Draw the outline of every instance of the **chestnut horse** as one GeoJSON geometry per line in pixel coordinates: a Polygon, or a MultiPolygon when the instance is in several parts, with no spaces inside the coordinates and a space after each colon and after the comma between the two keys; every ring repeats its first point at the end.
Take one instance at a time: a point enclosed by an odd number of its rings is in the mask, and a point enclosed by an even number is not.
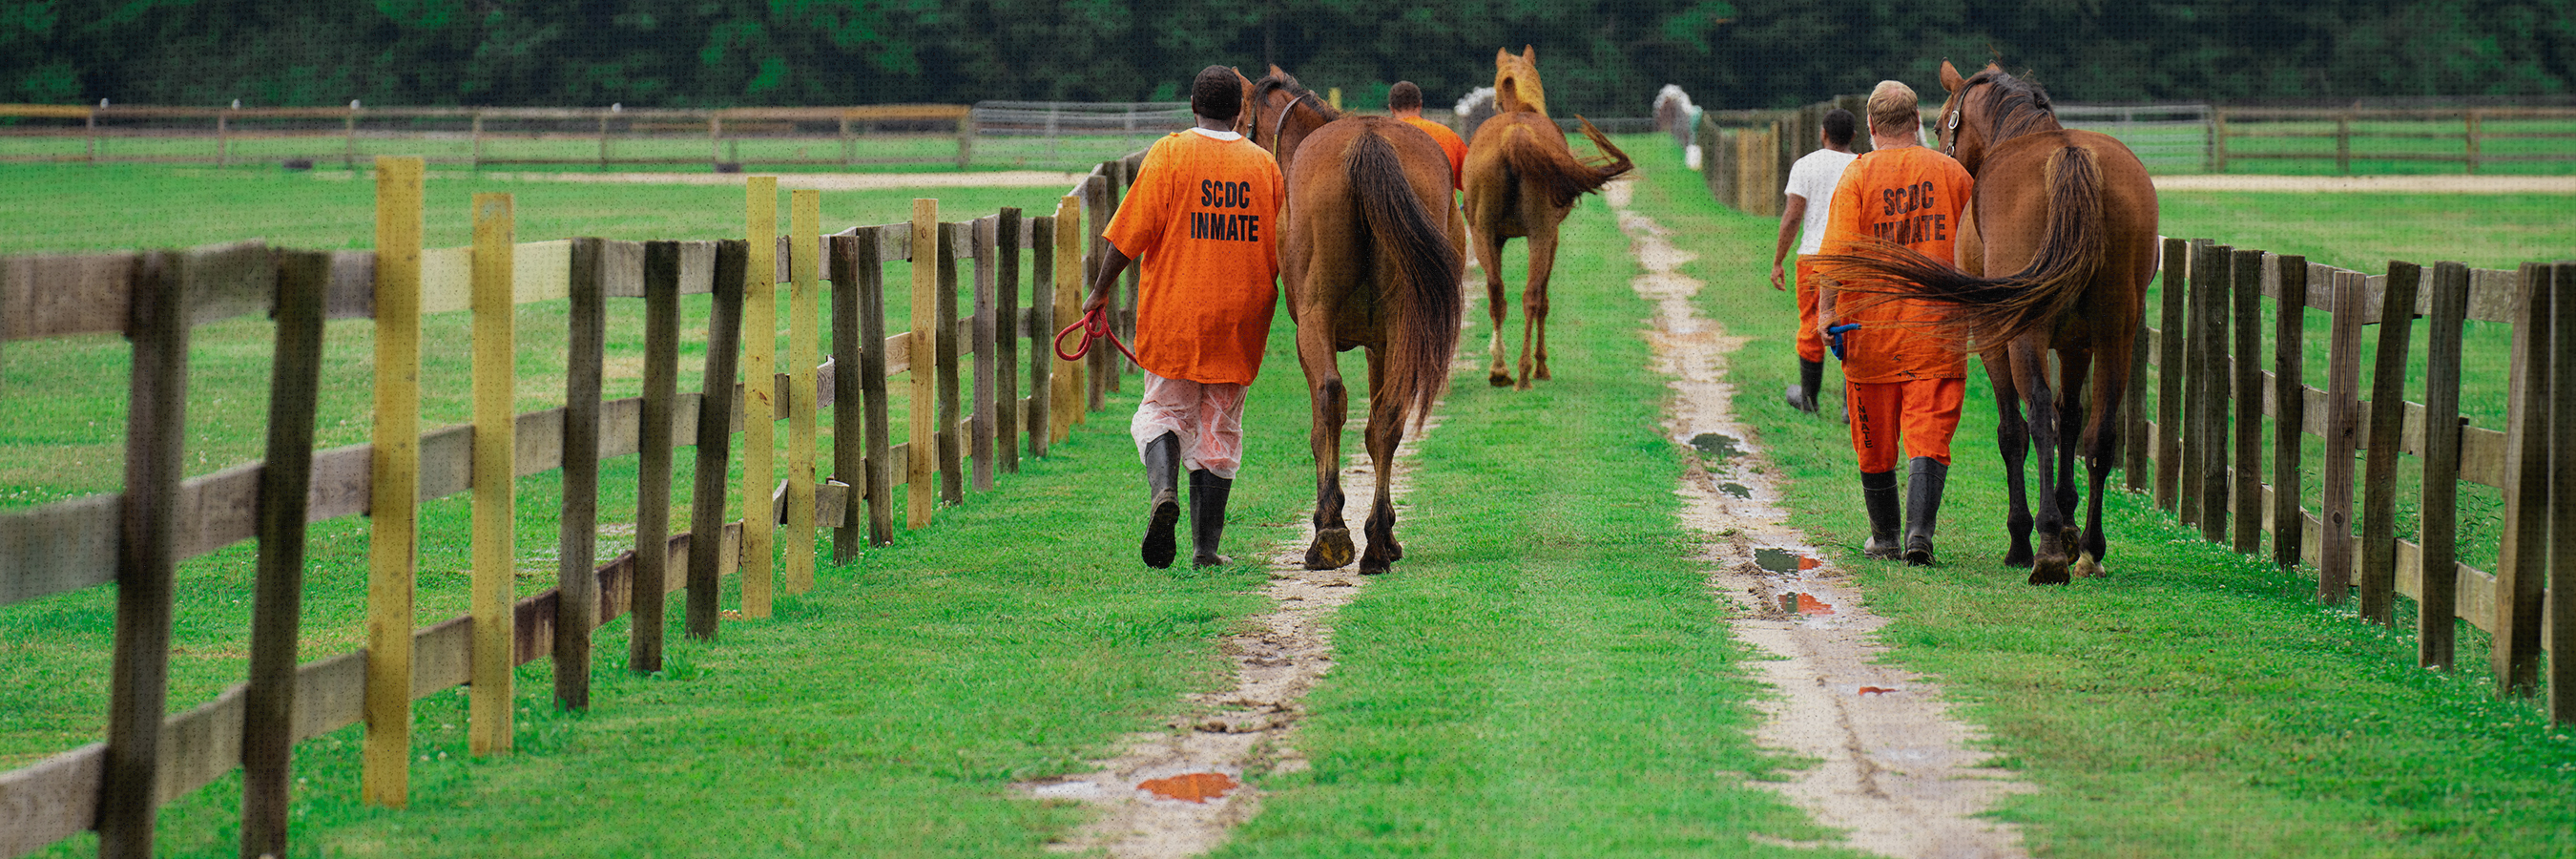
{"type": "Polygon", "coordinates": [[[1595,190],[1633,166],[1628,157],[1580,115],[1581,130],[1609,159],[1589,164],[1573,155],[1562,129],[1547,114],[1544,92],[1536,70],[1534,49],[1526,46],[1519,57],[1498,49],[1495,103],[1499,113],[1475,129],[1463,167],[1464,201],[1478,260],[1484,269],[1492,327],[1490,384],[1529,389],[1533,379],[1549,379],[1545,333],[1548,304],[1547,290],[1559,239],[1557,229],[1581,194],[1595,190]],[[1516,381],[1504,363],[1503,326],[1508,313],[1500,256],[1504,241],[1521,236],[1528,240],[1529,264],[1523,299],[1524,341],[1516,381]]]}
{"type": "Polygon", "coordinates": [[[2010,501],[2008,566],[2029,566],[2031,584],[2051,584],[2103,573],[2102,491],[2116,448],[2119,410],[2147,286],[2157,264],[2158,202],[2148,171],[2127,147],[2109,135],[2061,127],[2042,88],[1991,65],[1965,80],[1945,61],[1940,80],[1949,94],[1938,120],[1941,144],[1976,180],[1956,247],[1957,267],[1891,244],[1873,243],[1824,260],[1847,290],[1905,295],[1951,306],[1948,328],[1976,343],[1995,392],[2010,501]],[[2071,521],[2078,500],[2073,471],[2075,447],[2066,443],[2065,429],[2080,421],[2089,492],[2082,531],[2071,521]],[[2036,525],[2041,540],[2035,556],[2029,539],[2035,523],[2025,494],[2025,457],[2035,445],[2043,475],[2036,525]],[[2097,376],[2088,413],[2082,400],[2089,375],[2097,376]],[[2054,352],[2057,386],[2050,388],[2050,353],[2054,352]]]}
{"type": "Polygon", "coordinates": [[[1357,347],[1366,348],[1370,401],[1364,437],[1375,470],[1375,498],[1364,525],[1367,547],[1359,560],[1361,573],[1384,573],[1403,552],[1394,537],[1390,482],[1394,456],[1407,423],[1419,426],[1444,388],[1462,320],[1463,225],[1450,203],[1452,182],[1447,155],[1429,135],[1398,120],[1382,117],[1342,117],[1277,68],[1257,83],[1250,101],[1254,140],[1273,151],[1288,185],[1279,250],[1282,282],[1312,403],[1311,441],[1317,480],[1316,533],[1304,563],[1308,569],[1335,569],[1351,563],[1356,550],[1343,518],[1344,497],[1340,482],[1340,439],[1347,412],[1347,391],[1337,353],[1357,347]]]}

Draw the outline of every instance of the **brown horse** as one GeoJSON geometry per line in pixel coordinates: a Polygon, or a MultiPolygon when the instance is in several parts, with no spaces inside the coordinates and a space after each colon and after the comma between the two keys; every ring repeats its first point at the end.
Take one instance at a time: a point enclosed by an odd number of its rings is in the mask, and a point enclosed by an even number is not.
{"type": "Polygon", "coordinates": [[[1462,313],[1463,225],[1450,202],[1451,176],[1446,154],[1426,133],[1393,118],[1341,116],[1276,68],[1256,85],[1245,111],[1253,113],[1254,140],[1271,149],[1281,165],[1288,189],[1279,244],[1282,281],[1312,402],[1311,441],[1317,477],[1316,533],[1304,564],[1310,569],[1335,569],[1352,563],[1356,551],[1343,518],[1344,497],[1340,483],[1340,438],[1347,412],[1347,388],[1338,364],[1339,351],[1366,348],[1370,402],[1364,440],[1375,469],[1375,497],[1365,525],[1367,548],[1359,560],[1362,573],[1383,573],[1403,554],[1393,535],[1392,460],[1407,423],[1419,426],[1443,390],[1457,344],[1462,313]]]}
{"type": "Polygon", "coordinates": [[[1558,228],[1578,198],[1632,168],[1631,160],[1591,124],[1578,115],[1584,134],[1609,158],[1589,164],[1573,155],[1562,129],[1547,115],[1544,92],[1536,70],[1534,49],[1526,45],[1519,57],[1498,49],[1495,103],[1500,112],[1476,129],[1463,165],[1464,201],[1478,260],[1484,268],[1492,327],[1490,383],[1497,387],[1516,384],[1504,361],[1503,326],[1508,314],[1500,258],[1504,241],[1519,236],[1528,239],[1529,267],[1523,299],[1524,343],[1518,364],[1517,389],[1529,389],[1533,379],[1550,379],[1544,329],[1549,308],[1547,289],[1558,243],[1558,228]]]}
{"type": "Polygon", "coordinates": [[[2101,523],[2102,491],[2116,446],[2118,412],[2148,283],[2157,263],[2158,198],[2145,167],[2125,145],[2105,134],[2062,128],[2043,89],[1991,65],[1965,80],[1945,61],[1940,78],[1949,94],[1938,120],[1942,145],[1976,181],[1957,246],[1957,267],[1890,244],[1872,244],[1827,260],[1847,290],[1907,295],[1952,306],[1950,330],[1975,342],[1995,391],[2010,500],[2008,566],[2030,566],[2032,584],[2065,583],[2070,575],[2099,575],[2106,545],[2101,523]],[[2082,531],[2075,529],[2074,446],[2065,444],[2065,428],[2081,421],[2089,490],[2082,531]],[[2044,478],[2036,524],[2041,541],[2035,556],[2029,539],[2035,522],[2025,496],[2025,457],[2035,444],[2044,478]],[[2088,414],[2082,401],[2089,375],[2098,376],[2088,414]],[[2058,382],[2053,391],[2048,378],[2053,351],[2058,382]]]}

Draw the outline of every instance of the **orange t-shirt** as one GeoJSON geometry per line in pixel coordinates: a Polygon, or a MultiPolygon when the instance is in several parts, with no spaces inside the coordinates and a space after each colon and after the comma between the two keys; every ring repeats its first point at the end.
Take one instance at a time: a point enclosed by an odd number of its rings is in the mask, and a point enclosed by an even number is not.
{"type": "Polygon", "coordinates": [[[1422,129],[1436,141],[1447,155],[1452,168],[1453,188],[1463,189],[1463,165],[1467,150],[1465,142],[1453,131],[1443,124],[1418,116],[1400,117],[1404,122],[1422,129]]]}
{"type": "MultiPolygon", "coordinates": [[[[1969,200],[1974,180],[1954,159],[1921,145],[1864,153],[1845,169],[1833,195],[1824,253],[1843,253],[1870,237],[1887,239],[1948,263],[1954,260],[1961,213],[1969,200]]],[[[1965,377],[1965,354],[1927,325],[1944,317],[1939,306],[1913,299],[1893,299],[1856,312],[1847,312],[1861,295],[1837,296],[1836,323],[1859,322],[1863,327],[1844,334],[1844,374],[1849,381],[1867,383],[1965,377]]]]}
{"type": "Polygon", "coordinates": [[[1259,370],[1276,303],[1278,210],[1285,197],[1282,173],[1269,153],[1246,139],[1222,140],[1193,130],[1171,133],[1151,148],[1132,187],[1103,236],[1136,262],[1141,272],[1134,349],[1143,368],[1162,377],[1208,383],[1252,383],[1259,370]]]}

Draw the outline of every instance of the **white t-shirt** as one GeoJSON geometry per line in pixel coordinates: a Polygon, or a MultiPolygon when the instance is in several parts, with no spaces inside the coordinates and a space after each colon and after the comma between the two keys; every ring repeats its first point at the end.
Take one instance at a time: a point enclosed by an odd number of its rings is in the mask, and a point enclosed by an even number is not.
{"type": "Polygon", "coordinates": [[[1844,169],[1858,157],[1856,153],[1819,149],[1795,161],[1787,181],[1783,195],[1798,195],[1808,202],[1801,225],[1802,236],[1797,251],[1801,255],[1818,254],[1828,226],[1830,204],[1844,169]]]}

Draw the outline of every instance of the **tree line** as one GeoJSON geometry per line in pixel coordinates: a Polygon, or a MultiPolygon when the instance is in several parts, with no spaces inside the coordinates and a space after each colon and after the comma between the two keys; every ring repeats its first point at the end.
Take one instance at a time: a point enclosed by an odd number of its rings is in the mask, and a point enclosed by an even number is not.
{"type": "Polygon", "coordinates": [[[2266,3],[2142,0],[1457,0],[1431,5],[1332,0],[1215,3],[1180,0],[0,0],[0,101],[272,106],[345,104],[688,107],[1026,100],[1132,101],[1185,99],[1187,79],[1205,63],[1232,64],[1252,74],[1275,62],[1317,89],[1339,86],[1352,106],[1375,107],[1392,81],[1415,80],[1436,107],[1492,80],[1494,51],[1534,44],[1553,112],[1641,117],[1662,84],[1679,84],[1708,109],[1796,106],[1899,78],[1932,95],[1943,58],[1972,69],[1991,59],[2041,80],[2064,102],[2343,100],[2390,97],[2565,96],[2576,91],[2576,0],[2291,0],[2266,3]]]}

